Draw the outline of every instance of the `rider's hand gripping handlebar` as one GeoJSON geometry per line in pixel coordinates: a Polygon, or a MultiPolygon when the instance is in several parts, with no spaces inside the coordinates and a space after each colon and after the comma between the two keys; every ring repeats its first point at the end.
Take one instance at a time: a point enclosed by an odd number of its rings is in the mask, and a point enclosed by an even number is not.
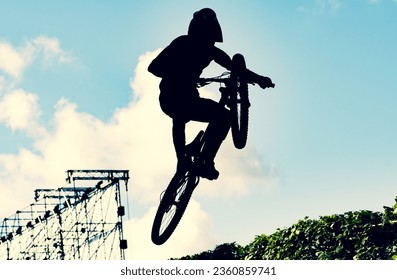
{"type": "Polygon", "coordinates": [[[260,86],[260,87],[264,89],[267,88],[271,88],[269,87],[274,88],[275,86],[275,85],[269,77],[266,77],[263,76],[259,78],[261,79],[256,83],[260,86]]]}

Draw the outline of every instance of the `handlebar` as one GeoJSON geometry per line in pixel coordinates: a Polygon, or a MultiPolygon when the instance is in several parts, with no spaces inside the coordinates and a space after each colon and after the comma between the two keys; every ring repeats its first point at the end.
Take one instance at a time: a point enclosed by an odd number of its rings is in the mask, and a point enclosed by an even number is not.
{"type": "MultiPolygon", "coordinates": [[[[202,87],[214,82],[223,83],[228,83],[226,82],[230,80],[230,72],[226,72],[221,75],[216,77],[208,78],[199,78],[197,82],[197,87],[202,87]]],[[[272,83],[271,84],[263,88],[274,88],[276,84],[272,83]]],[[[251,82],[247,82],[250,84],[256,85],[255,84],[257,83],[251,82]]]]}
{"type": "Polygon", "coordinates": [[[200,87],[202,87],[209,84],[213,82],[224,83],[226,83],[229,79],[230,81],[230,72],[224,72],[224,73],[218,76],[210,78],[199,78],[197,82],[197,86],[200,87]]]}

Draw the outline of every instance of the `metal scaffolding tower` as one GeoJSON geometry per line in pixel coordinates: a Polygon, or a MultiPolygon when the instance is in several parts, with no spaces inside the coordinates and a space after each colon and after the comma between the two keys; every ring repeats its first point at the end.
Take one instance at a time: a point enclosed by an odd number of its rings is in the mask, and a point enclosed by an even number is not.
{"type": "Polygon", "coordinates": [[[123,217],[126,213],[125,208],[122,204],[122,199],[128,202],[127,198],[129,174],[128,170],[67,170],[67,186],[54,189],[35,189],[35,201],[24,209],[18,211],[10,217],[3,219],[0,225],[0,259],[15,260],[24,260],[28,259],[41,260],[85,260],[98,259],[102,260],[113,259],[125,259],[125,249],[127,249],[127,242],[123,235],[123,217]]]}

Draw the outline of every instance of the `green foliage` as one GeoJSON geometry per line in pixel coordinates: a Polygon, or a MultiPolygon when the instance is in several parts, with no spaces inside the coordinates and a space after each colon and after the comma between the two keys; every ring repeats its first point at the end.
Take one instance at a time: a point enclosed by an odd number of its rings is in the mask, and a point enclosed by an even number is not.
{"type": "Polygon", "coordinates": [[[245,247],[239,245],[235,243],[227,243],[217,246],[214,250],[206,251],[196,255],[183,257],[182,259],[199,260],[235,260],[239,259],[256,260],[270,259],[275,260],[350,260],[354,259],[375,260],[397,260],[397,198],[394,207],[384,207],[384,212],[374,212],[365,210],[321,217],[315,220],[307,217],[288,228],[280,229],[268,236],[263,234],[256,237],[254,241],[245,247]]]}
{"type": "Polygon", "coordinates": [[[186,256],[179,259],[181,260],[239,260],[244,259],[245,254],[244,249],[244,248],[234,242],[232,243],[226,243],[219,245],[213,250],[204,251],[204,252],[190,256],[186,256]]]}
{"type": "Polygon", "coordinates": [[[352,212],[346,212],[345,214],[320,217],[317,221],[307,217],[290,227],[282,230],[278,229],[276,232],[269,236],[263,235],[259,236],[250,244],[246,247],[247,254],[245,259],[263,259],[286,260],[290,259],[299,260],[334,260],[339,259],[343,260],[360,259],[397,259],[397,197],[396,203],[393,208],[384,207],[384,213],[376,212],[372,212],[367,210],[352,212]]]}

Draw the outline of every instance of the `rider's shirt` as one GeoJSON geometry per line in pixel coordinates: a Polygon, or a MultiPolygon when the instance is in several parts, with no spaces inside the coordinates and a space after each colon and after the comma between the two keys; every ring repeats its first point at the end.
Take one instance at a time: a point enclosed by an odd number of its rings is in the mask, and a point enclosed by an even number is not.
{"type": "Polygon", "coordinates": [[[187,35],[183,35],[172,41],[170,45],[166,47],[152,63],[149,69],[153,74],[162,78],[160,86],[161,94],[160,100],[167,100],[169,102],[176,102],[191,101],[196,98],[198,98],[198,92],[196,89],[196,83],[204,68],[206,68],[213,59],[217,48],[213,45],[209,44],[206,45],[201,42],[196,41],[187,35]]]}

